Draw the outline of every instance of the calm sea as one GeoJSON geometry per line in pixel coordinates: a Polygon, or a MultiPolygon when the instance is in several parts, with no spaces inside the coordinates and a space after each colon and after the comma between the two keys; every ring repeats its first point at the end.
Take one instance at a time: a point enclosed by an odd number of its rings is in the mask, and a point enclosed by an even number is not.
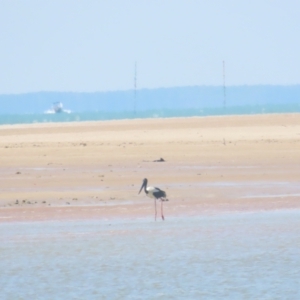
{"type": "Polygon", "coordinates": [[[108,112],[80,112],[52,114],[1,114],[0,110],[0,124],[26,124],[37,123],[58,122],[93,121],[104,120],[123,119],[146,118],[158,118],[179,117],[202,116],[225,115],[252,114],[279,113],[293,113],[300,112],[300,104],[294,104],[279,104],[278,105],[272,104],[247,106],[216,107],[212,108],[194,109],[178,109],[174,110],[168,109],[140,111],[108,112]]]}
{"type": "Polygon", "coordinates": [[[208,216],[170,218],[163,222],[154,222],[152,218],[127,220],[18,223],[0,223],[0,299],[167,299],[281,299],[300,300],[300,210],[282,210],[282,211],[220,214],[208,216]]]}

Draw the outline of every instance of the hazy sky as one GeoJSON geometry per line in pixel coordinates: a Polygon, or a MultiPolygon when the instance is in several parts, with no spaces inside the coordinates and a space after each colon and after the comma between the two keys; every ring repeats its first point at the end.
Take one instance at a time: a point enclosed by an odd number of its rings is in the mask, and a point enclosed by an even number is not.
{"type": "Polygon", "coordinates": [[[80,91],[85,92],[133,89],[134,83],[134,65],[137,61],[137,88],[149,88],[200,85],[222,85],[223,81],[222,61],[225,61],[227,85],[260,84],[300,84],[300,0],[292,0],[137,0],[0,0],[0,93],[18,93],[40,91],[80,91]]]}

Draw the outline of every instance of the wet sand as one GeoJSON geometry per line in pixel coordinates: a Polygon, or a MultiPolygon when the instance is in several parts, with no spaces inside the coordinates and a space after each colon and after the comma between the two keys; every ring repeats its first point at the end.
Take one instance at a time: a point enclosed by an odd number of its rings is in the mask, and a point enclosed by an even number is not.
{"type": "Polygon", "coordinates": [[[64,123],[0,126],[0,222],[20,221],[84,219],[139,218],[152,216],[154,212],[153,200],[146,197],[144,193],[138,194],[142,179],[147,177],[150,185],[158,186],[166,191],[170,201],[165,204],[165,216],[185,216],[237,211],[249,211],[300,208],[299,164],[300,160],[300,114],[269,115],[131,120],[73,123],[64,123]],[[162,157],[165,162],[157,162],[162,157]]]}

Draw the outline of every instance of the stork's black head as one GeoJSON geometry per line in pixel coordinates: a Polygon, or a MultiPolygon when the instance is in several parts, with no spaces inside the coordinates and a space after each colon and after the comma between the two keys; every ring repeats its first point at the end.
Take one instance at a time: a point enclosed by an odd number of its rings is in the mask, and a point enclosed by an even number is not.
{"type": "Polygon", "coordinates": [[[146,188],[147,187],[147,183],[148,181],[146,177],[143,181],[142,185],[139,192],[140,193],[144,187],[146,188]]]}

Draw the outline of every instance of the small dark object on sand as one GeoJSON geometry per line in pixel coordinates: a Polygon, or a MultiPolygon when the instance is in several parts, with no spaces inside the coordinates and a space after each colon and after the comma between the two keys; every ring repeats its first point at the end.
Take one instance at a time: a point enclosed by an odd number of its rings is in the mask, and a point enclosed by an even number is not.
{"type": "Polygon", "coordinates": [[[162,158],[158,159],[160,160],[155,160],[152,162],[164,162],[166,161],[162,158]]]}

